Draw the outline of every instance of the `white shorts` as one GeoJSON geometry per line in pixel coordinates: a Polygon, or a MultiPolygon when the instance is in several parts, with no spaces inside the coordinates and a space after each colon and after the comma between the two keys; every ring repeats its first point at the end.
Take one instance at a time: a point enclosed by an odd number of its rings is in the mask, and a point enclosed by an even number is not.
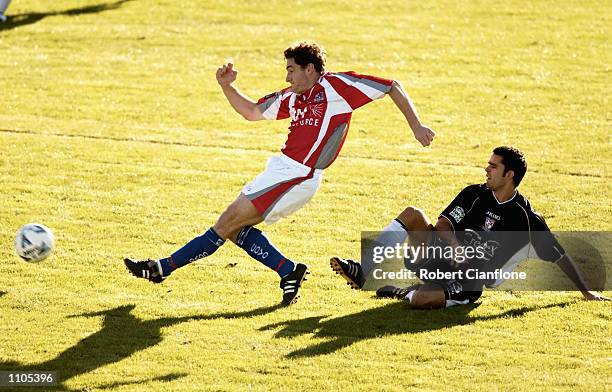
{"type": "Polygon", "coordinates": [[[308,167],[284,155],[280,155],[269,159],[265,170],[243,188],[242,193],[249,199],[262,215],[267,224],[272,224],[296,211],[306,204],[314,195],[320,186],[323,170],[308,167]]]}

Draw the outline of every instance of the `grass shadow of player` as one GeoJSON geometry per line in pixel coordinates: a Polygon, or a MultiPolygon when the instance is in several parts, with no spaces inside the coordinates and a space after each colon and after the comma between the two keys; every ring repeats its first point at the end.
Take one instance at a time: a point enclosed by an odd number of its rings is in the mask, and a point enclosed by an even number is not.
{"type": "Polygon", "coordinates": [[[473,316],[469,313],[480,305],[475,304],[440,310],[428,311],[410,310],[405,303],[394,302],[380,307],[336,318],[327,319],[330,316],[318,316],[272,324],[260,328],[260,330],[271,330],[283,327],[273,335],[277,338],[289,338],[305,334],[314,333],[315,338],[323,338],[325,341],[297,350],[293,351],[286,355],[287,358],[295,358],[312,357],[329,354],[364,340],[387,336],[424,332],[469,324],[479,321],[484,321],[514,317],[520,317],[529,312],[554,307],[564,307],[570,303],[560,303],[537,307],[525,307],[514,309],[498,314],[482,316],[473,316]]]}
{"type": "Polygon", "coordinates": [[[54,16],[74,16],[86,14],[99,13],[104,11],[117,9],[127,2],[134,1],[132,0],[118,0],[111,3],[105,3],[94,5],[53,12],[35,12],[12,15],[7,15],[7,21],[3,23],[0,23],[0,31],[10,30],[27,25],[34,24],[47,17],[54,16]]]}
{"type": "MultiPolygon", "coordinates": [[[[200,320],[205,320],[241,318],[250,318],[270,313],[281,307],[280,305],[269,306],[241,312],[231,312],[179,317],[167,317],[148,320],[142,320],[136,317],[131,313],[135,306],[131,304],[108,310],[71,316],[68,318],[85,317],[103,317],[102,329],[86,337],[73,346],[60,353],[57,357],[44,362],[25,365],[15,361],[0,362],[0,370],[9,371],[57,371],[58,385],[53,389],[66,391],[71,389],[65,386],[65,382],[77,376],[88,373],[106,365],[118,362],[129,357],[139,351],[155,346],[163,340],[161,329],[185,322],[200,320]]],[[[109,383],[96,388],[113,389],[121,386],[153,381],[169,381],[185,377],[187,373],[172,373],[151,379],[109,383]]],[[[40,387],[33,387],[32,390],[40,390],[40,387]]]]}
{"type": "Polygon", "coordinates": [[[0,291],[0,297],[1,297],[7,294],[8,293],[4,291],[0,291]]]}

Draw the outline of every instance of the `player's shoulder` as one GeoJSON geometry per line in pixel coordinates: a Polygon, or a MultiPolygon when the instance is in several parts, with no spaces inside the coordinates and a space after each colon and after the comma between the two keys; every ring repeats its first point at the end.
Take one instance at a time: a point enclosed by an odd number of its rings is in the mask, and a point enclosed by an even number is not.
{"type": "Polygon", "coordinates": [[[540,220],[544,222],[544,216],[540,212],[535,209],[526,196],[517,191],[517,194],[515,198],[517,204],[523,207],[528,213],[532,214],[540,220]]]}
{"type": "Polygon", "coordinates": [[[276,93],[277,94],[282,98],[284,99],[293,94],[293,91],[291,90],[291,86],[288,86],[284,88],[276,93]]]}
{"type": "Polygon", "coordinates": [[[358,74],[354,71],[326,71],[320,76],[325,77],[332,77],[340,75],[345,75],[345,74],[349,75],[353,74],[354,75],[358,74]]]}
{"type": "Polygon", "coordinates": [[[543,214],[535,209],[529,201],[527,197],[517,191],[517,195],[515,196],[515,200],[516,204],[522,207],[526,212],[530,222],[532,226],[532,230],[541,231],[550,231],[545,218],[543,214]]]}
{"type": "Polygon", "coordinates": [[[513,199],[513,202],[519,205],[524,208],[528,211],[532,211],[532,208],[528,198],[517,190],[515,195],[513,199]]]}
{"type": "Polygon", "coordinates": [[[327,91],[331,87],[334,91],[341,95],[347,94],[345,88],[351,85],[356,79],[355,77],[351,75],[352,71],[346,72],[336,72],[326,71],[320,78],[317,82],[317,84],[327,91]]]}
{"type": "Polygon", "coordinates": [[[338,79],[347,78],[349,79],[357,77],[358,75],[359,74],[354,71],[345,71],[337,72],[331,71],[327,71],[322,75],[321,76],[322,78],[327,80],[334,79],[338,79]]]}
{"type": "Polygon", "coordinates": [[[480,196],[491,192],[486,186],[486,184],[482,183],[484,184],[472,184],[465,187],[461,192],[468,193],[480,196]]]}
{"type": "Polygon", "coordinates": [[[488,200],[487,195],[488,193],[490,196],[491,192],[486,188],[485,184],[473,184],[465,187],[456,195],[456,198],[463,200],[464,202],[468,202],[470,200],[475,201],[480,199],[483,200],[488,200]]]}
{"type": "Polygon", "coordinates": [[[526,196],[522,194],[518,190],[513,200],[514,203],[519,206],[527,213],[528,217],[532,220],[538,221],[546,227],[546,223],[543,214],[535,210],[526,196]]]}
{"type": "Polygon", "coordinates": [[[291,86],[282,89],[281,90],[270,93],[262,97],[259,101],[261,102],[266,101],[270,99],[275,99],[280,98],[284,99],[288,97],[292,92],[291,90],[291,86]]]}

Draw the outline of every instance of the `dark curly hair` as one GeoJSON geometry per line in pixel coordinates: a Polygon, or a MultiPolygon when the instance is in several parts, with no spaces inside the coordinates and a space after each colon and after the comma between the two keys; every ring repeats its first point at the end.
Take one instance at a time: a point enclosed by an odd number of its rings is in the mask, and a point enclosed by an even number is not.
{"type": "Polygon", "coordinates": [[[325,69],[326,55],[325,49],[315,42],[302,41],[294,44],[287,48],[284,52],[285,59],[293,58],[296,64],[297,64],[304,68],[310,63],[313,64],[317,72],[323,73],[325,69]]]}
{"type": "Polygon", "coordinates": [[[515,187],[519,185],[525,174],[527,169],[527,165],[526,160],[522,152],[518,149],[514,147],[506,146],[501,146],[494,149],[493,152],[494,154],[502,157],[502,162],[504,165],[504,176],[511,169],[514,173],[513,180],[515,187]]]}

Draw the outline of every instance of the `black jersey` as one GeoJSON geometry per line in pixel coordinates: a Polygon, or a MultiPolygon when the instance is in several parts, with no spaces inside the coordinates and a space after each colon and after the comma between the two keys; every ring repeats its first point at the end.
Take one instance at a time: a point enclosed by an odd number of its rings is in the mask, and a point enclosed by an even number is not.
{"type": "MultiPolygon", "coordinates": [[[[460,241],[465,245],[476,245],[484,246],[487,251],[484,260],[477,260],[476,263],[482,266],[486,261],[487,269],[495,269],[500,268],[506,271],[512,271],[520,261],[529,258],[534,258],[552,262],[558,261],[565,253],[563,249],[549,229],[542,217],[533,210],[528,200],[516,190],[512,198],[504,202],[499,202],[492,191],[487,188],[485,184],[471,185],[462,190],[440,215],[450,221],[460,241]]],[[[503,281],[488,282],[487,286],[494,287],[503,281]]]]}

